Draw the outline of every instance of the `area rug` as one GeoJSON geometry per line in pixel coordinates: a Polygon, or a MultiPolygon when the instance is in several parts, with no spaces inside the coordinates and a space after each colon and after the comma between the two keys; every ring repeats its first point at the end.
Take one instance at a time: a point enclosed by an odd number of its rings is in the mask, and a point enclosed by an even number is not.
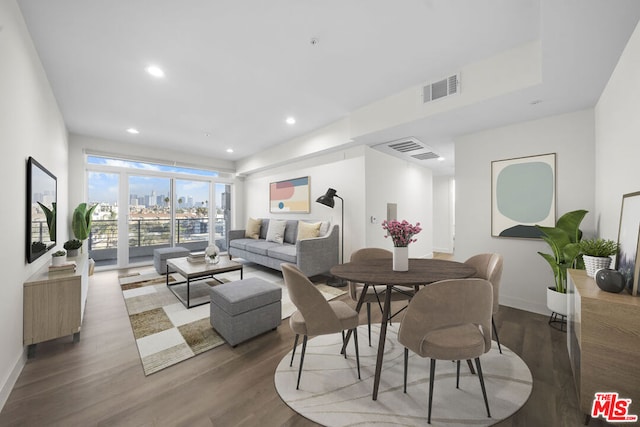
{"type": "MultiPolygon", "coordinates": [[[[166,277],[150,269],[129,275],[121,276],[119,280],[145,375],[149,375],[211,349],[224,344],[223,340],[210,325],[210,305],[206,304],[187,309],[166,286],[166,277]]],[[[296,309],[290,299],[281,274],[274,270],[263,269],[246,264],[242,278],[259,277],[282,287],[282,319],[289,317],[296,309]]],[[[190,291],[192,304],[198,300],[209,301],[209,287],[218,284],[214,279],[192,283],[190,291]]],[[[328,301],[345,293],[343,289],[332,288],[319,281],[316,285],[328,301]]],[[[240,280],[240,271],[215,275],[223,282],[240,280]]],[[[185,281],[183,277],[176,273],[172,273],[169,281],[185,281]]],[[[177,292],[186,295],[186,284],[174,286],[177,292]]]]}
{"type": "MultiPolygon", "coordinates": [[[[291,352],[284,357],[277,368],[274,379],[276,388],[283,401],[294,410],[306,418],[325,426],[360,426],[365,425],[388,426],[427,426],[427,416],[429,373],[429,359],[424,359],[410,352],[407,389],[407,394],[403,393],[403,346],[397,342],[397,324],[388,328],[381,382],[377,401],[372,400],[373,381],[376,358],[376,346],[367,346],[366,326],[359,329],[361,380],[358,380],[353,342],[349,342],[347,359],[340,355],[341,341],[340,334],[315,337],[308,342],[299,390],[295,390],[300,350],[296,352],[293,367],[289,367],[291,352]]],[[[488,419],[477,375],[471,374],[465,363],[461,365],[460,388],[456,390],[456,364],[450,361],[437,361],[436,368],[431,426],[490,426],[508,417],[525,404],[532,390],[532,376],[525,362],[503,344],[501,355],[494,341],[494,348],[480,358],[492,417],[488,419]]],[[[372,325],[372,342],[378,342],[379,325],[372,325]]]]}

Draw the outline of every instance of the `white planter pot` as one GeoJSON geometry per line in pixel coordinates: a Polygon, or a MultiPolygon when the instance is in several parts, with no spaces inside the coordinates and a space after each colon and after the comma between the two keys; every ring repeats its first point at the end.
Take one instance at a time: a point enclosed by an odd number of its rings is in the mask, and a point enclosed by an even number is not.
{"type": "Polygon", "coordinates": [[[583,258],[585,265],[586,272],[589,277],[595,277],[595,273],[599,270],[609,268],[612,261],[610,257],[598,257],[583,255],[583,258]]]}
{"type": "Polygon", "coordinates": [[[547,307],[552,311],[559,314],[566,316],[568,311],[567,308],[567,293],[562,293],[556,292],[554,288],[547,288],[547,307]]]}
{"type": "Polygon", "coordinates": [[[408,247],[393,247],[393,271],[408,271],[408,247]]]}
{"type": "Polygon", "coordinates": [[[66,258],[63,256],[55,256],[53,257],[52,258],[52,265],[54,266],[58,266],[62,265],[66,262],[66,258]]]}

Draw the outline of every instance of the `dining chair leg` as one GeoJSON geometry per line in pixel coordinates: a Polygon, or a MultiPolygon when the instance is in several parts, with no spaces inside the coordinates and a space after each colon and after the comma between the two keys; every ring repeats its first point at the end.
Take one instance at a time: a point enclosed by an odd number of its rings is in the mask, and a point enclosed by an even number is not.
{"type": "Polygon", "coordinates": [[[292,367],[296,349],[299,337],[299,334],[296,334],[295,336],[292,353],[290,364],[290,367],[292,367]]]}
{"type": "Polygon", "coordinates": [[[475,375],[476,373],[475,369],[471,361],[472,360],[467,359],[467,363],[469,368],[472,375],[475,375]]]}
{"type": "Polygon", "coordinates": [[[307,339],[307,335],[304,335],[303,340],[300,363],[298,376],[297,381],[296,390],[298,390],[303,366],[304,358],[306,350],[307,339]]]}
{"type": "Polygon", "coordinates": [[[404,350],[404,393],[408,392],[407,391],[407,385],[408,365],[408,348],[405,347],[404,350]]]}
{"type": "Polygon", "coordinates": [[[345,348],[344,354],[344,358],[347,359],[346,344],[345,346],[346,341],[346,337],[344,331],[345,330],[341,331],[343,347],[345,348]]]}
{"type": "Polygon", "coordinates": [[[500,355],[501,353],[502,355],[501,347],[497,331],[495,323],[493,316],[492,317],[492,325],[494,334],[498,345],[500,355]]]}
{"type": "Polygon", "coordinates": [[[367,314],[368,328],[368,335],[369,347],[371,347],[371,305],[372,304],[368,303],[366,305],[367,314]]]}
{"type": "Polygon", "coordinates": [[[461,362],[462,361],[458,360],[456,362],[456,369],[457,373],[456,378],[456,388],[459,389],[459,384],[460,368],[461,362]]]}
{"type": "Polygon", "coordinates": [[[484,381],[479,357],[476,357],[475,360],[477,368],[479,378],[482,390],[488,417],[491,418],[491,417],[487,396],[484,381]]]}
{"type": "Polygon", "coordinates": [[[354,328],[352,333],[354,340],[355,349],[357,366],[358,375],[358,379],[361,379],[360,370],[359,353],[359,349],[357,332],[357,328],[354,328]]]}
{"type": "Polygon", "coordinates": [[[434,378],[435,374],[436,359],[431,358],[430,363],[430,376],[429,387],[428,410],[428,423],[431,424],[432,399],[433,395],[434,378]]]}

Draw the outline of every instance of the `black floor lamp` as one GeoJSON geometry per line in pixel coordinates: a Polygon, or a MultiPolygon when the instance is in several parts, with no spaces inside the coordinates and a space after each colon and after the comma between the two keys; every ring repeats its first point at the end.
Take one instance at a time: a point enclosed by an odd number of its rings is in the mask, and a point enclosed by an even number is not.
{"type": "MultiPolygon", "coordinates": [[[[329,188],[325,194],[320,197],[315,201],[331,208],[334,208],[335,204],[335,198],[342,200],[341,207],[341,264],[345,263],[344,262],[344,199],[337,195],[336,189],[329,188]]],[[[347,283],[341,279],[334,278],[334,280],[328,280],[327,285],[335,287],[344,287],[347,283]]]]}

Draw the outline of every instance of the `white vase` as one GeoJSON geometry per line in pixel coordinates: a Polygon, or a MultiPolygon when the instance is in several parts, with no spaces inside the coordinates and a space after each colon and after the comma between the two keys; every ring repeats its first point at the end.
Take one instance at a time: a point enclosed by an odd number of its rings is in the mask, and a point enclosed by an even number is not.
{"type": "Polygon", "coordinates": [[[408,247],[393,247],[393,271],[408,271],[408,247]]]}
{"type": "Polygon", "coordinates": [[[66,260],[64,256],[56,256],[52,257],[52,265],[55,266],[60,266],[64,264],[66,260]]]}
{"type": "Polygon", "coordinates": [[[583,255],[584,262],[586,271],[588,276],[593,278],[598,270],[603,269],[609,268],[611,261],[611,257],[598,257],[583,255]]]}

